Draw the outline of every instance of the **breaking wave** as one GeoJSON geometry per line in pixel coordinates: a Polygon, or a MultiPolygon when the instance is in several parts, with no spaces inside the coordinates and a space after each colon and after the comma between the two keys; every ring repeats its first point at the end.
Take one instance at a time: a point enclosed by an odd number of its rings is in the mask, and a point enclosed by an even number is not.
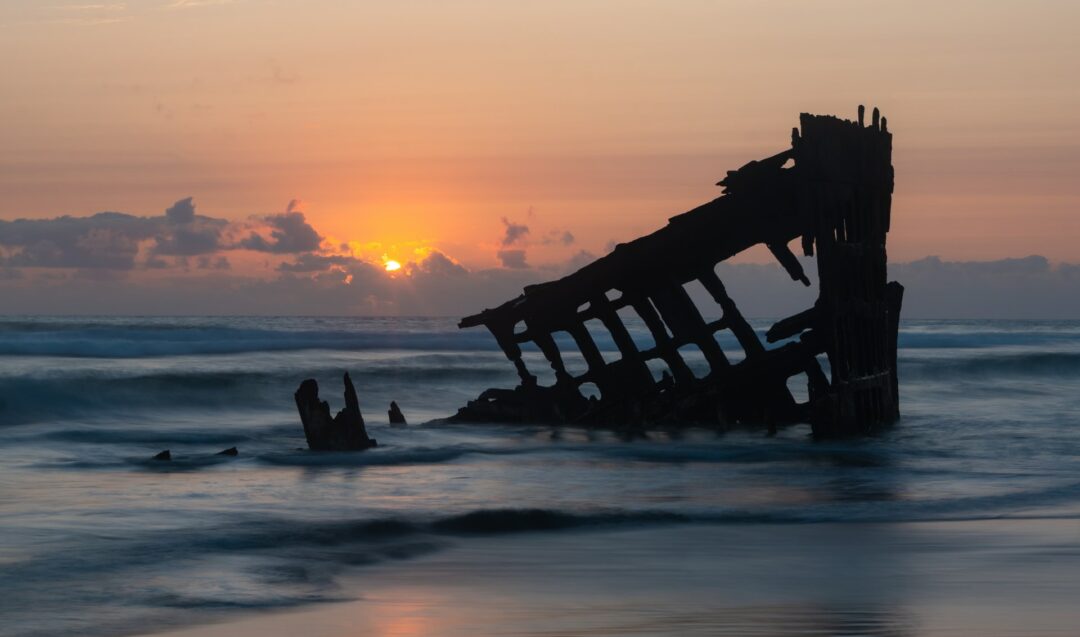
{"type": "Polygon", "coordinates": [[[158,327],[108,328],[78,325],[69,329],[50,331],[0,330],[0,355],[111,358],[133,358],[198,354],[225,354],[314,350],[354,351],[389,350],[424,351],[499,351],[494,341],[484,330],[402,332],[398,331],[322,330],[303,330],[241,329],[229,327],[200,328],[176,326],[164,329],[158,327]]]}
{"type": "Polygon", "coordinates": [[[1050,352],[1046,351],[996,352],[968,355],[919,358],[907,358],[901,352],[899,370],[901,376],[913,378],[952,379],[963,379],[993,377],[1080,377],[1080,352],[1050,352]]]}
{"type": "Polygon", "coordinates": [[[502,360],[482,353],[474,355],[434,354],[385,360],[329,360],[321,363],[290,359],[275,361],[234,361],[204,369],[179,365],[163,369],[150,366],[65,368],[48,367],[19,374],[0,374],[0,424],[19,424],[61,417],[92,418],[102,416],[119,416],[145,410],[180,412],[231,409],[284,411],[291,414],[292,394],[302,379],[317,378],[324,387],[324,394],[334,405],[341,392],[341,373],[347,370],[358,388],[368,394],[411,386],[435,386],[451,384],[471,388],[488,386],[511,377],[513,373],[502,360]]]}
{"type": "Polygon", "coordinates": [[[1028,515],[1023,512],[1032,502],[1046,503],[1074,497],[1080,490],[1080,483],[1067,483],[1033,491],[978,497],[922,501],[888,502],[887,506],[867,507],[858,502],[767,510],[739,509],[705,511],[652,509],[633,510],[621,509],[578,511],[544,508],[504,508],[480,509],[444,515],[393,515],[337,521],[315,521],[253,516],[242,522],[225,525],[202,525],[184,530],[135,532],[129,537],[87,538],[87,544],[100,544],[99,549],[123,540],[124,552],[96,550],[90,545],[76,553],[46,554],[5,565],[2,580],[13,581],[38,575],[42,570],[59,569],[75,574],[128,568],[169,561],[266,551],[301,557],[304,550],[363,545],[385,547],[399,540],[428,550],[451,538],[597,528],[659,526],[687,524],[787,524],[907,521],[949,521],[991,519],[1073,519],[1076,515],[1028,515]]]}

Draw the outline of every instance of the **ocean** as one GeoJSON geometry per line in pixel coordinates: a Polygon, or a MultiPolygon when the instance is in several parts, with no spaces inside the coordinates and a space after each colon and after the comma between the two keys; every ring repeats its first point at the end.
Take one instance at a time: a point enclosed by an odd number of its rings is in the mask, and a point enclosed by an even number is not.
{"type": "MultiPolygon", "coordinates": [[[[876,437],[816,442],[805,425],[784,428],[773,438],[756,429],[656,431],[634,438],[570,427],[422,424],[449,414],[488,387],[513,387],[517,376],[485,330],[458,330],[452,318],[163,318],[5,317],[0,319],[0,636],[179,634],[432,635],[1080,635],[1080,325],[1080,321],[902,321],[900,340],[901,421],[876,437]],[[355,453],[307,452],[292,394],[304,378],[316,378],[333,411],[341,408],[343,371],[351,373],[376,449],[355,453]],[[385,411],[396,400],[411,425],[391,429],[385,411]],[[172,462],[150,459],[168,448],[172,462]],[[235,445],[237,457],[216,454],[235,445]]],[[[536,352],[527,353],[532,369],[543,367],[536,352]]]]}

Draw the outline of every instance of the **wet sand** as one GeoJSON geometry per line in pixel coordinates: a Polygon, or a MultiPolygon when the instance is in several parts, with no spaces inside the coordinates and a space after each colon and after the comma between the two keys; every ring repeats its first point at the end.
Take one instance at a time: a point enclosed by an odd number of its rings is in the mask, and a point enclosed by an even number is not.
{"type": "Polygon", "coordinates": [[[863,635],[899,637],[962,635],[999,636],[1068,636],[1080,634],[1080,520],[1067,518],[908,523],[807,524],[733,524],[463,538],[452,547],[416,558],[352,571],[342,582],[342,595],[356,601],[307,607],[295,612],[274,612],[166,633],[171,637],[321,637],[441,635],[459,637],[482,635],[558,636],[567,635],[863,635]]]}

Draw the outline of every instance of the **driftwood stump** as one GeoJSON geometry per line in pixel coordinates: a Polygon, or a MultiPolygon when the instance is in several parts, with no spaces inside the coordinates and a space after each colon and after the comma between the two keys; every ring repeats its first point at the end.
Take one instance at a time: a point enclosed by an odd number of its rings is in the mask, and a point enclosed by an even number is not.
{"type": "Polygon", "coordinates": [[[368,436],[360,409],[356,392],[348,373],[344,374],[345,395],[345,408],[331,419],[329,404],[325,401],[320,401],[317,382],[313,379],[304,380],[294,395],[309,448],[314,451],[349,451],[366,449],[376,446],[376,440],[368,436]]]}

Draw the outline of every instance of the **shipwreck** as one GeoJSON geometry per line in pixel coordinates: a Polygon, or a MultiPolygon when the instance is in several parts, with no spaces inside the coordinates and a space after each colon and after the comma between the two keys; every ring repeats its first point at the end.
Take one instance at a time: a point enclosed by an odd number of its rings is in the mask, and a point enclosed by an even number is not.
{"type": "Polygon", "coordinates": [[[489,389],[460,409],[451,421],[571,423],[621,428],[671,424],[759,424],[772,427],[797,422],[810,423],[816,436],[866,433],[899,418],[896,361],[898,323],[904,287],[887,279],[886,237],[889,230],[894,173],[891,161],[892,136],[876,107],[867,126],[862,105],[856,121],[802,113],[787,150],[726,173],[721,197],[672,218],[661,230],[616,247],[611,253],[558,280],[527,287],[520,296],[460,321],[459,328],[486,327],[516,369],[521,382],[513,389],[489,389]],[[716,264],[759,244],[764,244],[795,282],[811,285],[801,263],[788,246],[798,238],[803,255],[815,257],[818,298],[811,308],[775,322],[760,339],[715,272],[716,264]],[[523,343],[534,343],[554,372],[555,383],[544,387],[527,367],[522,354],[523,343]],[[723,310],[719,319],[705,319],[683,286],[696,279],[723,310]],[[571,375],[553,334],[567,332],[587,363],[587,372],[571,375]],[[651,332],[655,346],[639,349],[618,313],[631,307],[651,332]],[[584,323],[599,319],[617,347],[619,359],[608,363],[584,323]],[[679,351],[689,345],[697,346],[708,364],[708,374],[695,376],[679,351]],[[798,403],[788,386],[788,379],[805,373],[808,399],[798,403]],[[723,350],[715,335],[728,329],[738,342],[741,356],[723,350]],[[669,369],[658,380],[648,367],[657,359],[669,369]],[[581,388],[586,382],[598,388],[599,396],[586,397],[581,388]]]}
{"type": "MultiPolygon", "coordinates": [[[[625,244],[562,279],[526,287],[520,296],[460,321],[459,328],[487,327],[521,379],[515,388],[490,388],[446,420],[461,422],[572,424],[620,429],[696,425],[780,425],[809,422],[816,437],[869,433],[898,419],[897,340],[903,286],[887,280],[886,236],[889,230],[894,174],[891,162],[892,136],[876,107],[867,126],[862,105],[856,121],[803,113],[791,136],[791,148],[726,173],[721,197],[670,219],[664,228],[625,244]],[[766,246],[793,281],[809,287],[812,283],[789,245],[797,240],[805,257],[815,257],[818,295],[812,307],[776,322],[760,337],[728,293],[716,270],[717,264],[759,244],[766,246]],[[554,383],[543,385],[525,363],[522,346],[531,342],[554,371],[554,383]],[[704,317],[684,286],[696,280],[723,312],[715,321],[704,317]],[[555,337],[560,331],[568,335],[588,367],[583,373],[571,374],[555,337]],[[645,324],[654,344],[640,348],[618,313],[628,308],[645,324]],[[585,323],[598,320],[618,349],[618,360],[606,360],[585,323]],[[696,375],[681,353],[691,346],[701,352],[709,370],[696,375]],[[789,387],[789,378],[804,376],[807,400],[798,401],[789,387]],[[720,340],[737,342],[741,352],[724,352],[720,340]],[[658,378],[649,367],[658,361],[665,368],[658,378]],[[583,392],[585,384],[595,386],[600,395],[583,392]],[[716,338],[727,330],[735,339],[716,338]]],[[[310,450],[364,450],[378,444],[366,432],[354,387],[345,373],[345,408],[333,418],[313,379],[304,380],[295,396],[310,450]]],[[[405,426],[405,418],[393,401],[387,414],[392,425],[405,426]]]]}

